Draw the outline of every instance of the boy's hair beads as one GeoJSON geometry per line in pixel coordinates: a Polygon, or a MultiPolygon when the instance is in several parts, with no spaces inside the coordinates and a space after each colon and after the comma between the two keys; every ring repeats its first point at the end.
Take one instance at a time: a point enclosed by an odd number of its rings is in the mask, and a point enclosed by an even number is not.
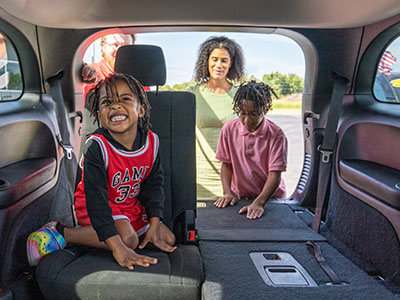
{"type": "Polygon", "coordinates": [[[243,83],[240,85],[238,90],[235,95],[233,102],[233,109],[236,114],[239,115],[243,108],[243,102],[249,100],[254,102],[256,111],[264,113],[270,110],[272,106],[272,94],[277,98],[277,96],[273,89],[268,85],[262,82],[257,82],[251,79],[251,81],[243,83]]]}
{"type": "Polygon", "coordinates": [[[91,118],[93,116],[95,117],[95,121],[100,126],[98,114],[100,99],[100,89],[104,87],[108,96],[113,98],[114,97],[119,98],[118,90],[116,88],[116,82],[121,81],[126,82],[128,86],[133,93],[137,98],[139,104],[143,106],[145,112],[143,116],[139,120],[139,128],[140,128],[147,132],[151,128],[150,117],[150,111],[151,107],[148,100],[146,93],[141,83],[131,75],[120,73],[116,73],[101,81],[93,88],[89,91],[88,96],[87,102],[89,109],[91,118]]]}

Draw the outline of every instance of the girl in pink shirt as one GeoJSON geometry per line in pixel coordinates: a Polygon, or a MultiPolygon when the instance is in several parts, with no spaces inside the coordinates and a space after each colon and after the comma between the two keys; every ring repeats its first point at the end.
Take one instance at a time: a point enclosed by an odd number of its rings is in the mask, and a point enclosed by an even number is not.
{"type": "Polygon", "coordinates": [[[224,208],[229,204],[234,206],[239,198],[244,197],[256,198],[251,204],[240,209],[238,213],[247,213],[247,219],[253,219],[260,218],[264,212],[264,206],[270,198],[280,198],[285,197],[285,185],[280,173],[286,171],[287,159],[287,139],[281,128],[265,117],[272,105],[272,95],[276,96],[272,88],[265,84],[251,81],[240,86],[234,98],[234,110],[240,118],[227,122],[222,128],[217,150],[216,158],[222,162],[221,175],[224,196],[218,199],[214,204],[217,208],[224,208]]]}

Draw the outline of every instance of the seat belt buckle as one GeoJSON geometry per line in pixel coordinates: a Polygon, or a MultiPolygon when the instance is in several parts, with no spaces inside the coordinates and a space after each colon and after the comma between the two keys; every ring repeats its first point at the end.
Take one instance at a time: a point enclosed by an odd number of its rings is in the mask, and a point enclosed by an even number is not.
{"type": "Polygon", "coordinates": [[[190,243],[197,243],[198,239],[198,237],[197,230],[188,230],[187,233],[187,242],[190,243]]]}
{"type": "Polygon", "coordinates": [[[71,160],[72,159],[73,147],[72,145],[66,144],[63,143],[61,138],[60,135],[57,135],[57,140],[59,144],[63,149],[65,154],[66,154],[67,158],[67,159],[71,160]]]}
{"type": "Polygon", "coordinates": [[[332,150],[326,150],[322,149],[322,145],[318,145],[317,150],[322,154],[321,161],[324,163],[328,163],[330,162],[330,158],[333,152],[332,150]]]}

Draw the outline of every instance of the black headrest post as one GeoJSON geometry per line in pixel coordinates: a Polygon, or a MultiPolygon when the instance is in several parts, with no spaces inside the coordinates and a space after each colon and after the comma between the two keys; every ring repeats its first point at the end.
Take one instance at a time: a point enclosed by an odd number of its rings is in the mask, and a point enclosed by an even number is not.
{"type": "Polygon", "coordinates": [[[166,79],[166,68],[164,56],[162,49],[160,47],[152,45],[127,45],[119,48],[116,55],[115,67],[114,69],[116,73],[123,73],[131,75],[137,79],[144,86],[157,86],[157,91],[159,86],[165,85],[166,79]]]}

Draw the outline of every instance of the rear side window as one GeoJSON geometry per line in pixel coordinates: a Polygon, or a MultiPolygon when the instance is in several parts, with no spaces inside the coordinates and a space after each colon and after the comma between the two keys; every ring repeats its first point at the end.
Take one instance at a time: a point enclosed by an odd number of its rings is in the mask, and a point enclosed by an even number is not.
{"type": "Polygon", "coordinates": [[[400,37],[398,37],[389,45],[383,53],[379,61],[373,90],[375,97],[379,100],[384,102],[395,103],[400,103],[400,37]]]}
{"type": "Polygon", "coordinates": [[[15,100],[19,98],[22,93],[23,88],[20,65],[16,52],[13,46],[7,37],[0,33],[0,101],[6,101],[15,100]]]}

